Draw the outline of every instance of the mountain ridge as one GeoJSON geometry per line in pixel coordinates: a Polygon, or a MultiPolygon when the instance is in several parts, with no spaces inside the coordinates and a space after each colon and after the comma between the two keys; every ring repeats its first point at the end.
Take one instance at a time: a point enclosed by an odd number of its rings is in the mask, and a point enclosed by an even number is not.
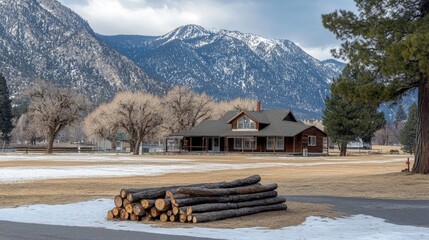
{"type": "Polygon", "coordinates": [[[104,43],[98,40],[97,36],[86,21],[72,11],[55,0],[1,0],[0,6],[0,70],[6,78],[12,97],[17,98],[38,79],[44,80],[60,86],[73,88],[85,94],[93,102],[99,102],[113,97],[117,91],[137,89],[157,93],[165,91],[162,84],[153,79],[133,62],[104,43]]]}
{"type": "Polygon", "coordinates": [[[263,102],[266,108],[291,108],[301,117],[313,117],[320,118],[324,107],[324,99],[329,93],[329,86],[333,78],[337,77],[339,72],[331,69],[325,63],[314,58],[306,53],[294,43],[288,40],[281,40],[265,38],[261,36],[235,31],[206,29],[200,26],[191,24],[177,28],[161,36],[140,36],[140,42],[136,36],[127,39],[126,35],[114,36],[108,36],[98,35],[99,38],[146,70],[150,75],[170,86],[181,84],[187,85],[197,92],[205,92],[221,100],[243,97],[256,98],[263,102]]]}

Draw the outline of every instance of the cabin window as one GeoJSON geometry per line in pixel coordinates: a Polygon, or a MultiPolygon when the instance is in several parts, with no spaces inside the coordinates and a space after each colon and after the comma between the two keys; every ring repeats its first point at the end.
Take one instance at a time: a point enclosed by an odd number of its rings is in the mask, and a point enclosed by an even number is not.
{"type": "Polygon", "coordinates": [[[267,150],[275,150],[273,149],[279,150],[283,150],[284,148],[284,138],[282,137],[267,137],[267,150]],[[274,147],[275,145],[275,149],[274,147]]]}
{"type": "Polygon", "coordinates": [[[252,121],[249,117],[245,116],[244,116],[238,120],[237,125],[237,129],[256,129],[256,125],[254,121],[252,121]]]}
{"type": "Polygon", "coordinates": [[[308,146],[316,146],[316,136],[308,136],[308,146]]]}
{"type": "Polygon", "coordinates": [[[241,149],[248,150],[255,150],[257,145],[256,140],[255,140],[252,138],[234,138],[234,149],[237,150],[243,150],[241,149]]]}

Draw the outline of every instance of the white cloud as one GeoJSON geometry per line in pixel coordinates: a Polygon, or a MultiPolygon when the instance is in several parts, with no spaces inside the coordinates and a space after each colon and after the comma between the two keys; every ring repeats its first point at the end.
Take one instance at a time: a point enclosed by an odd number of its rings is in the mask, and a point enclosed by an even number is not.
{"type": "Polygon", "coordinates": [[[323,60],[330,59],[334,58],[331,53],[331,49],[338,49],[339,47],[339,45],[330,45],[318,47],[307,47],[300,45],[302,44],[297,43],[297,45],[301,48],[307,53],[315,58],[319,60],[323,60]]]}
{"type": "Polygon", "coordinates": [[[254,8],[253,4],[244,4],[239,2],[201,1],[161,1],[156,3],[140,0],[88,0],[87,4],[77,3],[70,3],[68,6],[88,21],[92,28],[97,32],[103,34],[117,34],[121,33],[128,34],[157,35],[162,35],[182,25],[191,24],[197,24],[211,28],[221,28],[227,25],[234,26],[249,22],[242,19],[250,18],[254,8]]]}

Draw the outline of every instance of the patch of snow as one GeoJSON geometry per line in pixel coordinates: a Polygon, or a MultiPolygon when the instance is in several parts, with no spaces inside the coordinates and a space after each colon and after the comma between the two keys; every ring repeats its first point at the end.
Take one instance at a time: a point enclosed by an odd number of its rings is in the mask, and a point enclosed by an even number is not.
{"type": "Polygon", "coordinates": [[[7,155],[1,155],[0,162],[11,161],[55,161],[59,162],[68,161],[98,162],[127,162],[129,161],[134,162],[139,161],[151,163],[157,163],[180,162],[191,162],[195,160],[186,159],[164,158],[155,158],[138,156],[132,157],[129,155],[107,154],[97,155],[91,154],[78,154],[74,155],[66,154],[57,154],[53,155],[39,154],[9,154],[7,155]]]}
{"type": "Polygon", "coordinates": [[[194,163],[192,164],[151,164],[147,165],[143,164],[133,164],[125,168],[123,164],[109,165],[72,166],[46,166],[24,167],[10,167],[0,168],[0,183],[20,182],[29,181],[48,179],[75,178],[108,177],[144,176],[155,176],[164,175],[170,173],[178,173],[203,172],[221,170],[233,170],[280,166],[276,163],[259,163],[237,164],[200,163],[194,163]]]}
{"type": "Polygon", "coordinates": [[[235,240],[250,239],[272,240],[273,239],[289,239],[293,240],[297,239],[316,240],[328,239],[332,240],[343,239],[354,239],[358,240],[377,239],[402,240],[429,239],[429,228],[391,224],[382,219],[364,215],[356,215],[344,218],[332,219],[317,217],[308,217],[304,223],[298,226],[288,227],[278,229],[256,228],[243,228],[229,229],[203,228],[196,225],[191,225],[197,227],[177,228],[162,228],[151,224],[134,222],[107,221],[106,216],[107,211],[111,209],[115,203],[110,199],[99,199],[90,201],[61,205],[35,205],[12,208],[0,209],[0,220],[16,222],[55,225],[106,228],[106,229],[121,230],[155,233],[162,234],[171,234],[198,237],[211,237],[219,239],[235,240]]]}

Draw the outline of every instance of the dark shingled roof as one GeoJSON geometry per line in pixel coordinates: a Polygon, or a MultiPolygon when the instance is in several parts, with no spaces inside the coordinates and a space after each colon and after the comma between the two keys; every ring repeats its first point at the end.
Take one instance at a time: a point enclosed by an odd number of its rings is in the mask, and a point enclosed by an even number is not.
{"type": "Polygon", "coordinates": [[[286,121],[284,120],[288,114],[293,114],[288,110],[263,110],[259,112],[254,112],[250,111],[244,113],[261,123],[262,127],[259,131],[251,130],[232,130],[230,122],[243,112],[233,111],[228,112],[221,118],[217,120],[205,120],[191,130],[172,134],[171,136],[191,136],[195,137],[210,136],[230,137],[251,136],[283,136],[292,137],[297,135],[307,129],[313,127],[298,121],[286,121]]]}

